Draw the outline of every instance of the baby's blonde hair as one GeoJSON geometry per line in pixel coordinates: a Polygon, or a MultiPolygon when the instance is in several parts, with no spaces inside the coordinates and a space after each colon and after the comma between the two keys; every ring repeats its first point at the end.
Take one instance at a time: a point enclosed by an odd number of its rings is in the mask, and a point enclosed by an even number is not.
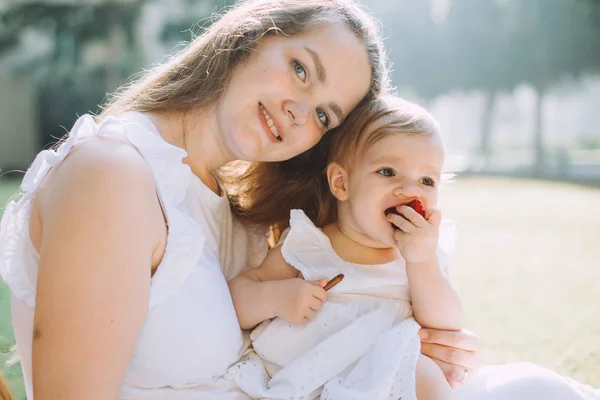
{"type": "Polygon", "coordinates": [[[328,163],[337,162],[344,165],[360,151],[364,151],[385,137],[391,134],[406,134],[422,136],[439,135],[439,126],[436,120],[427,110],[413,102],[408,101],[396,96],[389,95],[380,97],[372,101],[367,102],[353,112],[342,125],[331,134],[331,142],[328,157],[328,163]],[[371,129],[375,123],[380,125],[375,129],[371,129]]]}

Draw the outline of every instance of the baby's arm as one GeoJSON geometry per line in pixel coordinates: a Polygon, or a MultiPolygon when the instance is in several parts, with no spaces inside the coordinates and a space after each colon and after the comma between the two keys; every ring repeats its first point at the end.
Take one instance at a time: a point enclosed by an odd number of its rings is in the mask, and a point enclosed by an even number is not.
{"type": "Polygon", "coordinates": [[[246,271],[229,281],[229,285],[234,305],[240,325],[244,329],[252,328],[261,322],[274,317],[280,317],[293,324],[302,324],[308,322],[322,306],[327,297],[327,293],[323,288],[326,282],[325,278],[317,282],[310,282],[302,279],[299,271],[285,261],[281,253],[281,245],[271,250],[261,265],[246,271]]]}
{"type": "Polygon", "coordinates": [[[437,252],[441,214],[438,210],[426,210],[426,218],[407,205],[398,207],[399,215],[389,213],[388,218],[398,229],[394,233],[399,249],[406,262],[406,268],[414,316],[418,323],[424,327],[442,330],[462,330],[464,317],[461,302],[457,294],[440,268],[437,252]]]}
{"type": "Polygon", "coordinates": [[[459,296],[450,284],[449,280],[440,269],[438,259],[434,253],[432,260],[419,263],[407,263],[406,267],[409,283],[409,287],[414,316],[418,323],[425,328],[429,328],[445,330],[463,330],[464,317],[462,306],[459,296]]]}

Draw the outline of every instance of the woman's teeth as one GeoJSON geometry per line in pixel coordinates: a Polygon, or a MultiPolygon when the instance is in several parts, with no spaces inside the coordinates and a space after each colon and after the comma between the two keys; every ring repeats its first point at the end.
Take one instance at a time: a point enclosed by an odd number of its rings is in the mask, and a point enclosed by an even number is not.
{"type": "Polygon", "coordinates": [[[277,128],[274,124],[273,120],[272,119],[265,109],[261,103],[260,106],[261,110],[270,129],[274,136],[278,139],[280,139],[280,137],[277,128]]]}

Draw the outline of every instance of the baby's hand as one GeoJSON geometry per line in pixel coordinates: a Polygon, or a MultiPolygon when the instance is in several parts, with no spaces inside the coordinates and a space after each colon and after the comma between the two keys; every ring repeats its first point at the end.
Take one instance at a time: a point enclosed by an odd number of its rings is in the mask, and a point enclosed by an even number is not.
{"type": "Polygon", "coordinates": [[[406,263],[423,263],[428,262],[435,258],[439,235],[439,228],[441,221],[441,214],[440,210],[430,209],[425,210],[425,216],[420,215],[416,210],[407,205],[403,205],[396,208],[400,215],[392,213],[387,214],[387,219],[397,228],[394,233],[395,238],[399,249],[406,263]]]}
{"type": "Polygon", "coordinates": [[[295,325],[302,325],[306,323],[315,316],[316,312],[320,310],[324,302],[327,298],[327,293],[323,288],[328,281],[324,278],[319,281],[307,281],[297,278],[283,280],[278,282],[275,310],[275,315],[295,325]]]}

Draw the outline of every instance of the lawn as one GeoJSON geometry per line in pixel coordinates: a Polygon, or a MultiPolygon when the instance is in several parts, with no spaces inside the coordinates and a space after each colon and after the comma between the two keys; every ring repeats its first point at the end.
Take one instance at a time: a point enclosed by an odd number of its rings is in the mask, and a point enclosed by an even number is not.
{"type": "MultiPolygon", "coordinates": [[[[15,342],[10,320],[10,294],[0,278],[0,361],[4,375],[8,378],[15,393],[17,399],[25,399],[24,391],[20,368],[18,364],[7,367],[6,363],[10,357],[11,350],[15,342]]],[[[16,193],[18,189],[18,182],[14,181],[6,181],[2,180],[0,183],[0,215],[1,217],[8,199],[16,193]]]]}
{"type": "Polygon", "coordinates": [[[452,279],[463,299],[467,315],[467,327],[481,336],[489,352],[488,363],[504,363],[520,361],[532,361],[585,383],[600,387],[600,261],[600,190],[566,184],[504,179],[459,179],[456,183],[445,188],[442,194],[442,209],[445,215],[454,219],[458,228],[457,248],[451,266],[452,279]]]}
{"type": "MultiPolygon", "coordinates": [[[[442,209],[445,216],[455,220],[458,230],[457,248],[451,266],[452,279],[463,299],[468,318],[467,327],[481,336],[488,350],[487,360],[489,364],[528,361],[537,363],[586,383],[600,387],[600,291],[597,286],[600,280],[600,189],[566,184],[495,178],[462,178],[442,190],[442,209]]],[[[6,289],[2,286],[0,290],[0,344],[5,350],[13,339],[9,321],[6,289]]],[[[0,200],[2,204],[17,189],[14,183],[0,184],[0,200]]],[[[17,392],[23,393],[17,369],[13,368],[7,372],[17,392]]]]}

